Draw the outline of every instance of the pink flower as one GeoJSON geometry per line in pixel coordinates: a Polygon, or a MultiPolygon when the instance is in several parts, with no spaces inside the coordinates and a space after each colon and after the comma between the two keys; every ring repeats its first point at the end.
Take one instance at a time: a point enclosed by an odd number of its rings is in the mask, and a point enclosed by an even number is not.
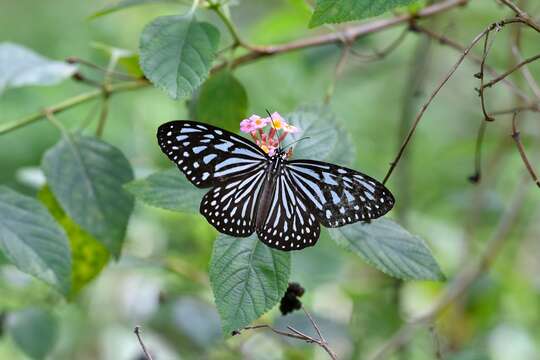
{"type": "Polygon", "coordinates": [[[249,117],[249,120],[251,120],[253,125],[255,129],[261,129],[265,127],[269,122],[269,119],[265,118],[261,118],[260,116],[254,114],[249,117]]]}
{"type": "Polygon", "coordinates": [[[252,120],[250,119],[245,119],[240,122],[240,131],[241,131],[245,133],[250,133],[254,131],[256,129],[252,120]]]}
{"type": "Polygon", "coordinates": [[[271,114],[271,118],[267,118],[267,121],[271,124],[272,128],[277,129],[275,130],[280,130],[287,124],[278,112],[275,112],[271,114]]]}
{"type": "Polygon", "coordinates": [[[300,129],[294,126],[289,124],[285,124],[283,128],[283,131],[287,133],[295,133],[299,132],[300,129]]]}
{"type": "MultiPolygon", "coordinates": [[[[240,126],[240,130],[245,133],[249,133],[258,146],[266,153],[270,156],[275,155],[278,148],[290,132],[291,133],[295,133],[301,130],[300,129],[287,123],[278,112],[274,112],[269,117],[263,118],[255,114],[252,115],[248,118],[241,121],[240,126]],[[266,133],[262,130],[265,126],[270,124],[270,130],[266,133]]],[[[286,153],[289,158],[291,155],[291,148],[290,147],[286,153]]]]}

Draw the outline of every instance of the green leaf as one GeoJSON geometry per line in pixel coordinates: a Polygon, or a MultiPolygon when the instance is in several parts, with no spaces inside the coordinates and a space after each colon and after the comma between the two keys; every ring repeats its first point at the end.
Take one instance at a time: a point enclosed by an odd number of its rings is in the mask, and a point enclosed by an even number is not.
{"type": "Polygon", "coordinates": [[[64,138],[52,148],[45,153],[42,162],[42,167],[53,194],[69,217],[104,244],[112,255],[119,257],[129,217],[133,209],[133,200],[130,194],[123,190],[122,185],[134,179],[131,166],[120,150],[96,138],[77,135],[73,135],[68,138],[64,138]]]}
{"type": "Polygon", "coordinates": [[[336,120],[334,116],[327,107],[321,106],[310,106],[300,108],[294,112],[290,113],[285,116],[286,121],[300,128],[300,132],[293,134],[291,142],[305,137],[309,138],[298,142],[294,146],[294,150],[293,154],[295,158],[326,160],[330,155],[339,142],[338,133],[336,126],[336,120]]]}
{"type": "Polygon", "coordinates": [[[20,194],[0,185],[0,248],[8,260],[20,270],[36,277],[59,290],[65,296],[70,290],[71,266],[71,256],[68,241],[64,232],[58,225],[43,205],[34,199],[20,194]]]}
{"type": "Polygon", "coordinates": [[[179,0],[121,0],[114,4],[105,7],[89,16],[89,19],[92,20],[99,17],[128,8],[138,6],[149,4],[162,3],[179,3],[179,0]]]}
{"type": "Polygon", "coordinates": [[[8,331],[15,342],[22,351],[31,358],[37,360],[45,359],[55,345],[58,339],[58,324],[56,318],[49,313],[39,308],[30,308],[12,314],[9,320],[8,331]]]}
{"type": "Polygon", "coordinates": [[[202,85],[198,98],[196,109],[197,119],[232,131],[238,131],[240,121],[246,117],[248,105],[248,99],[246,91],[243,86],[234,76],[229,70],[223,70],[212,76],[202,85]]]}
{"type": "Polygon", "coordinates": [[[421,238],[412,235],[395,222],[387,219],[379,219],[367,224],[360,222],[337,228],[328,229],[332,237],[339,243],[356,253],[367,262],[383,272],[394,277],[407,280],[444,280],[445,278],[430,250],[421,238]]]}
{"type": "Polygon", "coordinates": [[[222,328],[225,335],[229,334],[234,330],[243,328],[258,318],[280,301],[287,287],[290,273],[290,253],[269,248],[260,241],[255,234],[247,238],[237,238],[221,235],[215,240],[211,261],[209,274],[216,305],[222,321],[222,328]]]}
{"type": "Polygon", "coordinates": [[[219,31],[211,24],[204,22],[198,22],[192,14],[188,16],[169,16],[159,17],[145,27],[140,37],[140,61],[142,70],[148,79],[156,86],[165,91],[174,99],[189,96],[207,77],[216,53],[219,42],[219,31]]]}
{"type": "Polygon", "coordinates": [[[340,23],[353,20],[358,20],[379,15],[394,8],[408,5],[418,0],[317,0],[314,12],[308,26],[313,27],[328,23],[340,23]]]}
{"type": "Polygon", "coordinates": [[[60,206],[49,188],[45,185],[38,194],[39,200],[47,207],[49,211],[62,227],[67,234],[72,251],[72,265],[71,288],[67,299],[73,299],[80,291],[85,286],[99,274],[108,261],[110,256],[108,251],[105,246],[84,230],[67,215],[60,206]]]}
{"type": "Polygon", "coordinates": [[[0,94],[7,88],[19,87],[33,85],[54,85],[71,76],[76,72],[77,67],[63,62],[50,60],[42,56],[23,46],[7,42],[0,43],[0,94]]]}
{"type": "Polygon", "coordinates": [[[198,213],[201,199],[208,190],[197,188],[187,180],[178,168],[174,167],[164,171],[157,172],[144,179],[132,181],[124,187],[138,199],[149,205],[173,211],[198,213]]]}

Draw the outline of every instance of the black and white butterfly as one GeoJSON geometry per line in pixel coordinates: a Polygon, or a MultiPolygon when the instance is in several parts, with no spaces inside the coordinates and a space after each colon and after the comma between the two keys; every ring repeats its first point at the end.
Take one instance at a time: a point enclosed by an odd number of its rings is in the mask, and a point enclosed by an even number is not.
{"type": "Polygon", "coordinates": [[[210,125],[193,121],[171,121],[160,126],[157,133],[158,142],[162,150],[177,166],[194,185],[200,188],[211,188],[202,199],[199,211],[219,232],[237,237],[247,237],[256,231],[260,240],[270,247],[286,251],[296,250],[315,245],[320,235],[320,225],[327,227],[336,227],[380,217],[389,211],[394,205],[394,197],[384,185],[370,177],[351,169],[315,160],[288,160],[285,152],[279,149],[273,156],[269,156],[253,142],[230,132],[210,125]]]}

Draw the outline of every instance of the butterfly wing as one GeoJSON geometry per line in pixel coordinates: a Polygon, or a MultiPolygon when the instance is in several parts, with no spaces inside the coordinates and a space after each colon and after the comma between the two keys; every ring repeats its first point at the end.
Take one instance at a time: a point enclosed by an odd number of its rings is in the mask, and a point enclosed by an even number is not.
{"type": "Polygon", "coordinates": [[[262,168],[267,161],[268,157],[258,146],[246,139],[225,130],[208,125],[192,121],[173,121],[161,125],[157,132],[158,142],[162,150],[177,166],[186,176],[189,181],[199,188],[214,187],[262,168]]]}
{"type": "Polygon", "coordinates": [[[255,230],[255,220],[259,196],[263,187],[265,179],[265,169],[250,171],[249,173],[230,182],[218,185],[211,190],[203,197],[200,207],[200,212],[207,220],[211,224],[222,233],[237,237],[246,237],[252,234],[255,230]]]}
{"type": "Polygon", "coordinates": [[[257,230],[258,237],[262,242],[271,247],[284,251],[299,250],[316,244],[320,234],[320,225],[310,208],[306,199],[298,192],[292,184],[292,179],[286,168],[282,173],[274,179],[276,182],[266,218],[257,230]]]}
{"type": "Polygon", "coordinates": [[[363,220],[375,219],[387,213],[393,206],[395,201],[393,196],[385,186],[373,178],[354,170],[332,164],[309,160],[292,160],[285,165],[290,172],[294,187],[308,200],[318,221],[326,227],[337,227],[363,220]]]}

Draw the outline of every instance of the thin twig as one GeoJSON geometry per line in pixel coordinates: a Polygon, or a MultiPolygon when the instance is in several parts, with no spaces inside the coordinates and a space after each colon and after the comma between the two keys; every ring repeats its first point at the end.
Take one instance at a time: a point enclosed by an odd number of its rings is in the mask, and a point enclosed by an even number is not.
{"type": "Polygon", "coordinates": [[[527,14],[523,11],[515,4],[512,2],[508,0],[500,0],[501,2],[513,10],[516,14],[517,15],[521,17],[527,16],[527,14]]]}
{"type": "Polygon", "coordinates": [[[213,10],[218,16],[222,21],[227,28],[229,32],[233,39],[232,49],[239,46],[243,47],[249,50],[258,51],[258,48],[247,43],[247,42],[243,41],[236,27],[227,14],[223,11],[222,4],[218,3],[213,3],[209,2],[209,9],[213,10]]]}
{"type": "Polygon", "coordinates": [[[311,324],[314,328],[319,338],[317,339],[302,332],[289,325],[286,327],[291,331],[289,332],[276,329],[269,325],[265,324],[245,327],[241,330],[237,331],[236,334],[238,334],[245,330],[262,329],[267,329],[279,335],[305,341],[305,342],[310,343],[316,344],[325,350],[329,356],[333,360],[338,360],[337,356],[334,351],[330,348],[329,344],[323,336],[319,326],[306,309],[302,305],[302,308],[306,316],[309,320],[311,324]]]}
{"type": "MultiPolygon", "coordinates": [[[[528,66],[524,66],[519,69],[522,75],[538,101],[540,101],[540,85],[536,81],[530,71],[528,66]]],[[[524,60],[521,55],[521,40],[522,34],[521,27],[515,27],[513,40],[511,46],[511,52],[516,62],[519,63],[524,60]]]]}
{"type": "Polygon", "coordinates": [[[303,305],[302,308],[307,317],[319,336],[320,342],[321,345],[331,358],[335,360],[337,359],[337,356],[331,348],[330,348],[328,343],[322,334],[320,328],[314,320],[310,314],[305,308],[303,305]]]}
{"type": "Polygon", "coordinates": [[[511,108],[494,111],[489,114],[493,116],[498,115],[512,114],[516,112],[516,111],[521,112],[525,111],[540,112],[540,104],[534,103],[531,104],[518,106],[516,106],[511,108]]]}
{"type": "Polygon", "coordinates": [[[540,59],[540,54],[536,55],[528,58],[517,64],[510,69],[505,72],[492,80],[488,82],[483,85],[483,88],[490,87],[502,80],[523,66],[528,64],[539,59],[540,59]]]}
{"type": "Polygon", "coordinates": [[[522,10],[515,4],[512,1],[508,0],[500,0],[503,4],[507,6],[515,12],[517,16],[524,20],[525,24],[539,32],[540,32],[540,25],[533,20],[526,12],[522,10]]]}
{"type": "Polygon", "coordinates": [[[470,51],[485,34],[491,30],[491,26],[490,26],[476,36],[468,47],[464,51],[458,60],[451,69],[450,71],[443,79],[431,94],[425,103],[424,103],[416,117],[395,158],[391,163],[388,171],[383,181],[385,185],[397,164],[401,158],[405,149],[410,141],[419,123],[428,107],[439,92],[452,76],[470,51]]]}
{"type": "Polygon", "coordinates": [[[136,334],[137,338],[145,356],[146,356],[147,360],[153,360],[153,359],[149,352],[148,352],[146,347],[142,339],[140,332],[140,326],[136,326],[134,329],[134,333],[136,334]]]}
{"type": "Polygon", "coordinates": [[[498,226],[477,261],[463,268],[446,288],[428,311],[404,324],[401,328],[370,356],[368,360],[379,360],[386,359],[394,352],[410,340],[418,328],[430,324],[446,310],[448,306],[457,300],[475,283],[477,279],[489,269],[496,258],[518,219],[524,201],[526,197],[527,188],[524,184],[525,176],[518,183],[509,205],[507,209],[500,219],[498,226]]]}
{"type": "MultiPolygon", "coordinates": [[[[70,57],[66,59],[66,62],[71,63],[69,64],[77,63],[88,67],[99,71],[105,73],[108,71],[107,69],[102,67],[87,60],[76,57],[70,57]]],[[[137,78],[131,75],[124,73],[116,71],[110,71],[110,75],[116,77],[117,79],[124,80],[128,81],[137,80],[137,78]]]]}
{"type": "Polygon", "coordinates": [[[525,150],[520,137],[520,133],[517,129],[517,117],[519,113],[515,112],[512,119],[512,133],[511,135],[515,142],[523,162],[528,172],[538,187],[540,187],[540,181],[526,154],[525,150]]]}
{"type": "MultiPolygon", "coordinates": [[[[458,51],[463,52],[467,48],[456,41],[447,37],[437,33],[427,28],[421,26],[415,23],[414,27],[416,31],[424,34],[431,38],[437,40],[441,45],[445,45],[458,51]]],[[[523,100],[528,101],[528,96],[511,81],[506,78],[502,81],[509,89],[523,100]]],[[[484,65],[484,70],[494,77],[500,76],[492,67],[487,64],[484,65]]],[[[482,58],[470,53],[467,58],[478,64],[482,63],[482,58]]]]}
{"type": "Polygon", "coordinates": [[[471,43],[465,49],[458,60],[451,69],[431,94],[418,113],[415,119],[394,160],[390,163],[390,167],[383,181],[385,185],[402,156],[425,112],[433,100],[459,67],[467,55],[476,44],[489,32],[493,30],[497,27],[502,27],[508,24],[523,23],[522,18],[513,18],[494,23],[492,23],[473,39],[471,43]]]}
{"type": "Polygon", "coordinates": [[[396,49],[403,43],[409,33],[409,28],[404,28],[401,32],[399,36],[388,45],[384,48],[380,50],[373,49],[373,54],[364,54],[360,52],[352,47],[350,50],[351,54],[359,58],[363,61],[369,62],[367,61],[381,60],[383,59],[396,49]]]}
{"type": "Polygon", "coordinates": [[[287,325],[287,328],[294,333],[300,337],[304,338],[307,341],[311,343],[315,343],[319,344],[319,340],[316,339],[308,335],[301,332],[293,327],[289,325],[287,325]]]}
{"type": "Polygon", "coordinates": [[[262,325],[248,326],[245,327],[241,330],[249,330],[264,329],[268,329],[277,334],[280,335],[297,339],[306,341],[310,340],[304,336],[293,334],[273,328],[272,326],[265,324],[260,324],[262,325]]]}
{"type": "Polygon", "coordinates": [[[484,91],[484,73],[485,63],[490,50],[494,41],[494,37],[492,37],[492,41],[489,43],[489,36],[492,31],[488,31],[485,36],[484,40],[482,60],[480,66],[480,72],[477,74],[480,80],[479,94],[481,101],[481,107],[485,122],[486,121],[494,121],[495,119],[489,116],[486,110],[484,91]]]}
{"type": "Polygon", "coordinates": [[[310,314],[305,308],[306,307],[302,306],[302,309],[312,325],[316,331],[320,339],[324,342],[326,342],[326,341],[321,332],[319,327],[314,320],[310,314]]]}

